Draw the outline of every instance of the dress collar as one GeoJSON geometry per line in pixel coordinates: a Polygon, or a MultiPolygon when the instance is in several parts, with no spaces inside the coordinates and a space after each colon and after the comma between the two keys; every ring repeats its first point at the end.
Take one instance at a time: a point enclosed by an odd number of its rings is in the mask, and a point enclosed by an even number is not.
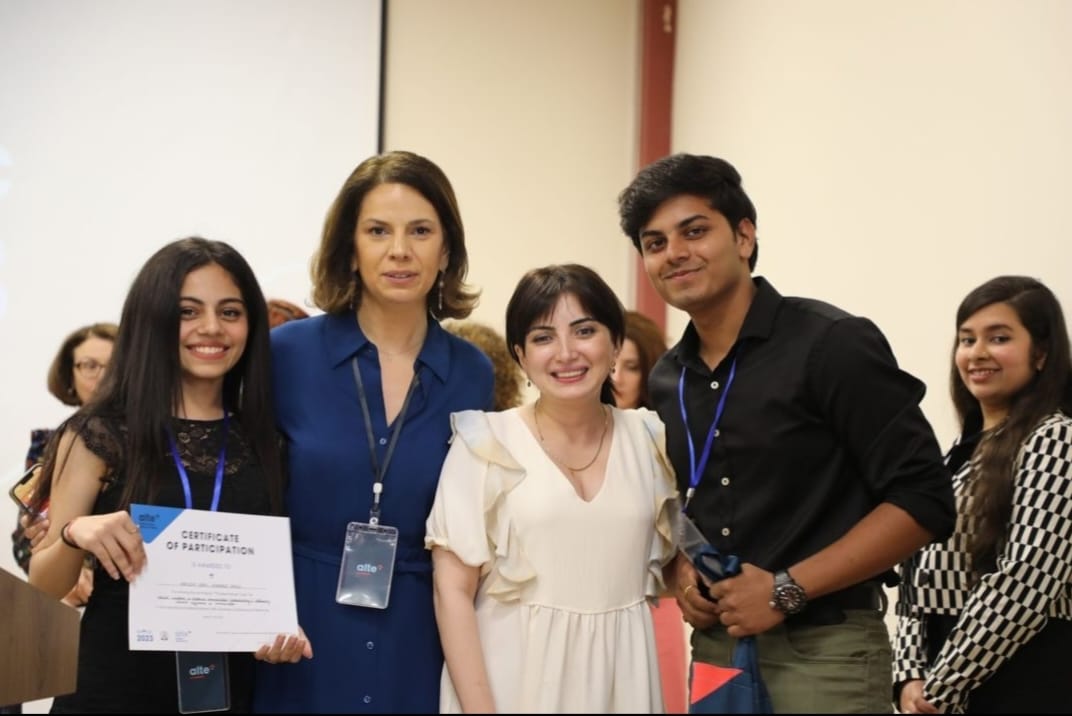
{"type": "MultiPolygon", "coordinates": [[[[351,313],[325,315],[325,338],[327,354],[332,366],[337,366],[347,361],[372,344],[360,328],[355,316],[351,313]]],[[[433,317],[429,314],[427,335],[417,357],[417,362],[426,367],[442,382],[446,380],[450,366],[450,348],[448,334],[433,317]]]]}

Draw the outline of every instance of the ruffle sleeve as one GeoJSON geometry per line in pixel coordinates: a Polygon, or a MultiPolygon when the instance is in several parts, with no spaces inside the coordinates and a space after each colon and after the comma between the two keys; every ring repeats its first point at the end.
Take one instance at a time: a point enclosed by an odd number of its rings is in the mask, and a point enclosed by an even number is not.
{"type": "Polygon", "coordinates": [[[651,447],[651,464],[654,474],[653,494],[656,533],[649,559],[648,578],[646,594],[649,598],[659,597],[667,592],[662,571],[663,566],[675,556],[677,549],[675,535],[679,533],[677,523],[681,515],[681,507],[674,472],[666,452],[665,426],[655,412],[645,409],[636,409],[636,413],[640,416],[645,432],[645,436],[651,447]]]}
{"type": "Polygon", "coordinates": [[[464,564],[481,568],[481,576],[488,594],[503,602],[519,600],[523,583],[535,578],[535,572],[526,559],[514,526],[504,508],[505,497],[524,479],[526,472],[494,433],[488,415],[481,411],[464,411],[451,414],[452,430],[451,446],[443,466],[433,506],[426,523],[425,545],[428,550],[437,547],[453,551],[464,564]]]}

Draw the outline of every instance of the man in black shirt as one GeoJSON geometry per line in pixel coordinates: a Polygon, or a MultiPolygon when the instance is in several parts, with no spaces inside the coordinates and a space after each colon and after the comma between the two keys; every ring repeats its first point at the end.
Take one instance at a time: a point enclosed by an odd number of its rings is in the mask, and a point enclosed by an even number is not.
{"type": "Polygon", "coordinates": [[[887,341],[874,323],[817,300],[781,296],[765,279],[751,276],[757,259],[756,212],[731,164],[713,157],[678,154],[645,167],[619,197],[621,225],[640,253],[651,282],[667,303],[688,313],[691,320],[680,341],[657,363],[649,380],[654,406],[667,427],[667,447],[689,515],[718,552],[739,556],[742,574],[707,585],[682,553],[667,569],[667,582],[693,628],[693,663],[728,666],[735,638],[756,634],[761,670],[777,712],[890,712],[891,650],[883,615],[885,602],[880,580],[894,576],[891,568],[928,542],[950,534],[955,516],[951,485],[935,436],[919,407],[926,386],[899,368],[887,341]]]}

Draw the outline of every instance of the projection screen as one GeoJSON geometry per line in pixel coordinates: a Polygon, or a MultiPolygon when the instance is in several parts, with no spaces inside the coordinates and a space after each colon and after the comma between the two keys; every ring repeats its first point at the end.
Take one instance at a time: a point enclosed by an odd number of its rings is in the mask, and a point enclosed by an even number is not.
{"type": "MultiPolygon", "coordinates": [[[[78,326],[99,321],[116,321],[132,277],[151,253],[168,241],[192,234],[227,241],[247,256],[267,295],[302,304],[309,294],[308,266],[328,206],[354,165],[380,148],[383,0],[91,0],[5,0],[0,3],[0,330],[4,336],[0,377],[0,474],[5,492],[19,474],[33,428],[52,428],[73,411],[46,392],[48,366],[64,337],[78,326]]],[[[0,533],[6,537],[15,521],[14,504],[5,497],[0,513],[0,533]]],[[[0,565],[16,572],[9,547],[2,548],[0,565]]]]}

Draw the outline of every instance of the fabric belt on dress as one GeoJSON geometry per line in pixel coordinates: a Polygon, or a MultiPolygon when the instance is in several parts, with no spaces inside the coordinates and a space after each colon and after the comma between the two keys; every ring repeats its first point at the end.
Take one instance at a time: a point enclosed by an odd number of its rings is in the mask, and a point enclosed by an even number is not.
{"type": "MultiPolygon", "coordinates": [[[[395,573],[432,573],[431,552],[423,548],[415,548],[399,545],[396,552],[395,573]]],[[[293,544],[293,554],[338,568],[341,563],[341,553],[331,553],[299,544],[293,544]]]]}

